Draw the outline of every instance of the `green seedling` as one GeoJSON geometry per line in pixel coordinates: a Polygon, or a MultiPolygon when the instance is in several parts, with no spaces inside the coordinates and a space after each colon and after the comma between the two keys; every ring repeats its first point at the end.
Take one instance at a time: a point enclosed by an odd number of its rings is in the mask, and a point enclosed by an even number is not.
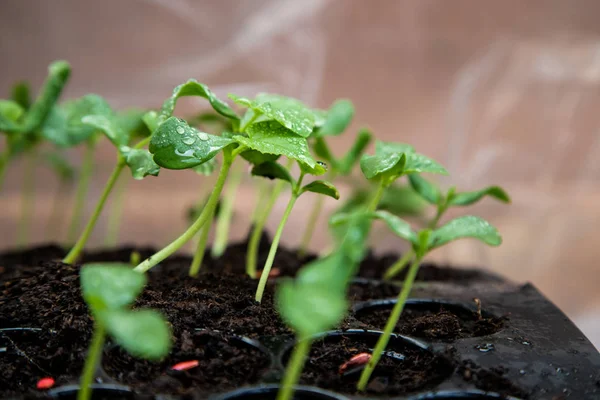
{"type": "Polygon", "coordinates": [[[302,193],[311,192],[316,193],[331,197],[335,199],[339,199],[339,192],[332,183],[322,180],[315,180],[303,186],[302,184],[304,177],[308,174],[317,176],[322,175],[326,172],[325,164],[319,162],[312,168],[302,163],[298,163],[300,167],[300,174],[297,180],[293,179],[289,171],[284,167],[276,162],[268,161],[255,166],[252,170],[252,174],[256,176],[263,176],[272,179],[279,179],[288,182],[291,186],[291,196],[275,234],[273,238],[266,262],[263,268],[260,279],[255,298],[256,302],[261,302],[264,291],[283,231],[296,201],[302,193]]]}
{"type": "Polygon", "coordinates": [[[16,156],[31,150],[42,141],[43,136],[39,130],[44,125],[68,80],[71,70],[69,64],[63,61],[56,61],[49,66],[49,73],[36,100],[32,103],[29,97],[29,86],[25,83],[19,83],[13,89],[12,100],[0,100],[0,132],[6,133],[6,144],[5,149],[0,155],[0,189],[9,162],[16,156]]]}
{"type": "MultiPolygon", "coordinates": [[[[197,219],[184,233],[164,248],[137,266],[136,271],[145,272],[172,254],[198,233],[203,226],[211,219],[233,162],[237,156],[251,150],[261,154],[268,154],[275,157],[282,156],[295,160],[313,170],[316,166],[316,162],[310,154],[306,138],[310,133],[314,125],[314,116],[312,112],[308,114],[302,111],[295,100],[271,95],[260,95],[254,100],[231,96],[235,102],[249,108],[241,120],[228,105],[219,99],[204,85],[192,80],[175,88],[172,96],[164,104],[161,112],[157,119],[157,129],[153,133],[150,148],[156,163],[166,169],[186,169],[195,167],[213,159],[222,152],[223,158],[215,185],[206,205],[197,219]],[[171,116],[178,98],[184,95],[196,95],[207,98],[215,110],[220,114],[230,119],[235,133],[226,133],[221,136],[214,136],[192,127],[184,120],[171,116]]],[[[191,265],[190,275],[194,276],[198,273],[199,265],[191,265]]],[[[198,247],[196,254],[202,253],[205,249],[198,247]]]]}
{"type": "Polygon", "coordinates": [[[302,268],[295,279],[284,278],[278,286],[276,294],[276,305],[283,319],[296,333],[297,343],[288,362],[277,400],[289,400],[293,397],[294,387],[298,381],[312,342],[319,334],[326,331],[339,324],[343,319],[348,309],[348,305],[346,297],[347,288],[352,278],[356,273],[366,251],[365,245],[370,221],[364,214],[354,214],[352,218],[346,221],[346,233],[339,245],[331,254],[326,257],[313,261],[302,268]]]}
{"type": "MultiPolygon", "coordinates": [[[[441,218],[449,207],[465,206],[472,205],[487,196],[505,203],[510,203],[510,199],[507,193],[499,186],[490,186],[480,190],[467,192],[457,192],[455,188],[451,187],[444,196],[443,192],[438,187],[424,178],[417,174],[412,174],[408,176],[411,187],[425,200],[429,203],[436,206],[436,213],[434,218],[426,225],[430,229],[435,229],[438,225],[441,218]]],[[[413,251],[407,251],[401,258],[388,268],[384,275],[384,279],[390,280],[403,270],[410,262],[414,256],[413,251]]]]}
{"type": "Polygon", "coordinates": [[[101,355],[106,335],[110,335],[116,343],[133,356],[151,360],[159,360],[168,354],[171,344],[171,333],[167,322],[161,314],[153,310],[131,310],[130,307],[141,292],[146,282],[146,278],[143,274],[135,273],[128,264],[106,263],[108,264],[87,264],[82,267],[80,276],[82,295],[90,310],[94,320],[94,330],[84,366],[78,394],[78,400],[89,400],[91,396],[91,386],[101,355]]]}
{"type": "MultiPolygon", "coordinates": [[[[352,119],[354,114],[354,107],[350,101],[346,100],[337,100],[330,108],[327,113],[322,116],[323,118],[322,124],[317,123],[317,127],[313,131],[311,135],[312,141],[312,146],[317,156],[328,164],[329,169],[327,178],[332,181],[339,176],[348,176],[351,172],[359,160],[362,154],[370,142],[372,137],[371,133],[365,129],[360,130],[353,144],[348,152],[342,158],[336,158],[332,153],[326,139],[330,137],[342,134],[346,130],[352,119]]],[[[299,255],[302,256],[306,254],[324,203],[324,197],[317,197],[312,210],[309,216],[308,221],[299,249],[299,255]]]]}
{"type": "MultiPolygon", "coordinates": [[[[466,238],[475,238],[490,246],[497,246],[501,244],[502,240],[496,228],[486,221],[476,216],[465,216],[454,219],[436,229],[427,228],[417,232],[412,229],[409,223],[385,211],[377,211],[368,213],[371,218],[382,219],[393,233],[411,244],[414,256],[401,290],[383,331],[373,351],[372,356],[362,373],[357,387],[360,392],[365,390],[371,375],[385,350],[393,330],[398,322],[413,285],[422,259],[431,251],[457,239],[466,238]]],[[[338,218],[343,220],[343,216],[338,218]]]]}
{"type": "Polygon", "coordinates": [[[103,112],[99,114],[86,115],[81,120],[81,124],[91,128],[95,131],[101,131],[117,149],[117,163],[104,188],[90,219],[73,247],[64,259],[64,263],[74,263],[78,259],[86,244],[91,234],[109,196],[122,171],[126,166],[130,168],[133,178],[137,180],[142,179],[148,175],[157,176],[161,168],[153,161],[151,153],[142,148],[150,141],[149,137],[138,142],[130,148],[132,138],[131,133],[127,131],[128,125],[106,105],[103,112]]]}

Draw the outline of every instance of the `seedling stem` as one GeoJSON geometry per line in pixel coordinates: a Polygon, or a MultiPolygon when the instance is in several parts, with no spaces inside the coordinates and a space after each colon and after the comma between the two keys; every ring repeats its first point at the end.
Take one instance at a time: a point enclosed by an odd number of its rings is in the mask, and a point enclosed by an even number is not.
{"type": "Polygon", "coordinates": [[[207,221],[201,229],[197,247],[190,268],[189,272],[189,276],[196,277],[202,265],[205,253],[206,246],[212,225],[211,221],[213,220],[216,207],[214,207],[211,211],[210,215],[207,221]]]}
{"type": "Polygon", "coordinates": [[[231,175],[228,180],[221,206],[217,219],[215,238],[211,251],[212,258],[218,258],[225,252],[228,242],[229,232],[237,190],[241,182],[243,176],[243,172],[240,166],[232,167],[231,175]]]}
{"type": "Polygon", "coordinates": [[[105,330],[100,322],[96,321],[95,323],[95,327],[85,362],[82,377],[80,383],[81,387],[77,395],[77,400],[89,400],[91,397],[91,386],[101,354],[105,339],[105,330]]]}
{"type": "Polygon", "coordinates": [[[78,182],[73,212],[67,235],[67,244],[73,244],[77,239],[77,235],[79,231],[84,210],[88,191],[90,178],[93,172],[94,162],[94,154],[96,143],[96,138],[93,137],[86,142],[85,152],[84,152],[82,165],[78,182]]]}
{"type": "Polygon", "coordinates": [[[106,247],[113,247],[117,245],[124,205],[126,188],[129,181],[129,177],[121,177],[115,185],[114,194],[107,225],[107,231],[104,243],[106,247]]]}
{"type": "Polygon", "coordinates": [[[311,346],[312,341],[307,338],[298,341],[294,347],[293,351],[287,366],[283,380],[282,386],[277,395],[277,400],[291,400],[294,392],[294,386],[298,381],[311,346]]]}
{"type": "Polygon", "coordinates": [[[422,257],[417,256],[411,265],[408,273],[398,297],[398,299],[388,319],[383,332],[379,338],[372,354],[372,357],[365,368],[362,373],[357,387],[359,391],[363,392],[365,390],[372,373],[375,367],[379,361],[389,342],[390,337],[401,315],[407,299],[411,290],[419,268],[422,257]]]}
{"type": "Polygon", "coordinates": [[[23,247],[28,243],[29,235],[29,229],[34,206],[35,190],[35,172],[37,161],[36,153],[33,149],[25,158],[25,167],[22,190],[22,197],[21,216],[18,229],[17,238],[17,247],[23,247]]]}
{"type": "Polygon", "coordinates": [[[294,205],[300,193],[301,186],[305,173],[301,172],[299,177],[292,190],[292,193],[286,209],[279,224],[271,245],[266,262],[261,275],[255,298],[256,301],[260,303],[262,299],[264,290],[268,279],[271,268],[272,267],[279,243],[281,237],[287,221],[290,215],[294,205]]]}

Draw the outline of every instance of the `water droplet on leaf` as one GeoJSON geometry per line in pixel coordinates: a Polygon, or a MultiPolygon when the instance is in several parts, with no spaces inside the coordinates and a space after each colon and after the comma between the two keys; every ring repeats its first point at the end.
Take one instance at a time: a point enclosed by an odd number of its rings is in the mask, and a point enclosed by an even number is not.
{"type": "Polygon", "coordinates": [[[200,140],[204,141],[208,141],[209,139],[209,137],[207,133],[203,132],[198,132],[198,136],[200,140]]]}
{"type": "Polygon", "coordinates": [[[176,129],[177,133],[182,134],[184,134],[185,133],[185,129],[181,126],[177,126],[176,129]]]}
{"type": "Polygon", "coordinates": [[[187,136],[182,139],[182,142],[187,145],[191,145],[195,143],[196,139],[195,138],[191,136],[187,136]]]}

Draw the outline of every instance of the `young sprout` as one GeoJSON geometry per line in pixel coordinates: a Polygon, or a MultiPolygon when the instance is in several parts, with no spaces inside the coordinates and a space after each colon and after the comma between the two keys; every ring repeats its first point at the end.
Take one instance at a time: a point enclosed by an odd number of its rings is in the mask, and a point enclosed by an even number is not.
{"type": "MultiPolygon", "coordinates": [[[[411,187],[425,200],[429,203],[436,206],[436,216],[426,225],[430,229],[435,229],[443,215],[449,207],[472,205],[487,196],[494,198],[505,203],[510,203],[510,199],[507,193],[499,186],[490,186],[480,190],[467,192],[456,192],[455,188],[451,187],[444,196],[438,187],[424,178],[417,174],[410,174],[408,177],[411,187]]],[[[388,268],[384,275],[384,279],[391,279],[403,270],[408,264],[413,259],[414,255],[412,251],[407,251],[401,258],[388,268]]]]}
{"type": "Polygon", "coordinates": [[[273,162],[265,162],[253,167],[252,174],[256,176],[262,176],[273,179],[280,179],[290,183],[292,191],[290,199],[279,224],[271,244],[267,259],[262,271],[255,298],[256,301],[261,302],[263,294],[274,260],[282,233],[295,203],[300,195],[307,192],[312,192],[322,194],[331,197],[335,199],[339,199],[339,193],[335,187],[331,183],[321,180],[316,180],[303,186],[302,184],[304,177],[308,174],[317,176],[322,175],[326,172],[326,168],[325,164],[319,162],[312,167],[299,162],[300,170],[300,174],[297,180],[294,180],[288,170],[280,164],[273,162]]]}
{"type": "Polygon", "coordinates": [[[278,286],[276,294],[276,303],[278,310],[285,321],[296,333],[297,343],[288,362],[280,390],[277,397],[278,400],[289,400],[293,397],[294,387],[298,381],[312,342],[316,335],[328,330],[340,323],[346,314],[348,307],[346,296],[347,287],[352,277],[356,274],[359,265],[366,251],[365,243],[370,223],[369,219],[363,214],[355,214],[346,221],[346,234],[334,252],[326,257],[313,261],[302,268],[294,279],[284,278],[278,286]]]}
{"type": "Polygon", "coordinates": [[[414,258],[410,266],[401,290],[383,331],[373,351],[371,359],[363,371],[357,386],[359,391],[364,391],[370,378],[388,343],[393,330],[398,322],[418,271],[422,259],[431,251],[457,239],[466,238],[475,238],[490,246],[497,246],[501,244],[502,240],[496,228],[486,221],[476,216],[465,216],[454,219],[437,229],[424,229],[418,232],[413,231],[409,223],[385,211],[377,211],[367,214],[373,218],[383,220],[391,231],[401,238],[406,240],[411,244],[414,254],[414,258]]]}
{"type": "Polygon", "coordinates": [[[0,100],[0,132],[6,133],[6,144],[5,149],[0,155],[0,189],[8,164],[13,158],[21,153],[28,152],[41,142],[43,137],[40,133],[40,128],[46,121],[68,80],[71,70],[69,64],[63,61],[56,61],[49,66],[49,74],[36,100],[32,104],[29,98],[29,87],[23,83],[17,84],[13,90],[13,100],[0,100]]]}
{"type": "MultiPolygon", "coordinates": [[[[326,137],[337,136],[343,133],[350,123],[354,114],[354,107],[350,101],[346,100],[337,100],[330,108],[325,115],[322,123],[316,127],[311,135],[312,141],[312,146],[317,156],[328,164],[329,169],[327,178],[332,181],[339,176],[345,176],[349,175],[365,149],[371,141],[372,134],[367,129],[361,129],[349,151],[342,158],[336,158],[331,152],[326,140],[326,137]]],[[[306,254],[324,203],[324,197],[317,197],[314,205],[309,217],[299,250],[299,255],[302,256],[306,254]]]]}
{"type": "Polygon", "coordinates": [[[64,263],[73,263],[78,259],[86,244],[91,234],[109,196],[122,171],[127,165],[130,168],[133,178],[139,180],[149,175],[156,176],[158,175],[160,168],[152,159],[151,154],[142,147],[148,143],[149,138],[142,140],[132,147],[129,147],[130,141],[130,132],[126,132],[127,126],[108,107],[105,113],[93,115],[87,115],[81,119],[82,124],[90,126],[95,130],[103,132],[112,144],[116,147],[118,152],[117,159],[117,163],[106,184],[89,221],[74,246],[64,259],[64,263]]]}
{"type": "Polygon", "coordinates": [[[147,309],[131,311],[130,307],[141,292],[146,282],[146,277],[142,274],[134,272],[128,264],[107,263],[105,264],[87,264],[82,267],[80,275],[81,288],[83,297],[91,312],[94,320],[94,330],[84,366],[81,381],[81,387],[77,396],[78,400],[89,400],[91,396],[91,386],[101,356],[106,334],[110,335],[116,343],[134,356],[152,360],[160,359],[168,354],[171,344],[171,334],[166,320],[156,311],[147,309]]]}

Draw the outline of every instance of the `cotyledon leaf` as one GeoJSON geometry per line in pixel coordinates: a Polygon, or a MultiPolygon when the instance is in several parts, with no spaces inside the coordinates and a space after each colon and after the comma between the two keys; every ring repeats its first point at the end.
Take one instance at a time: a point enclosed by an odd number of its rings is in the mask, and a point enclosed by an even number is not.
{"type": "Polygon", "coordinates": [[[298,161],[307,165],[311,168],[315,168],[316,162],[310,154],[306,139],[295,134],[277,122],[273,121],[267,121],[253,124],[248,127],[248,131],[249,137],[238,135],[233,138],[236,142],[249,148],[265,154],[282,155],[298,161]]]}
{"type": "Polygon", "coordinates": [[[497,246],[501,244],[502,239],[496,228],[487,221],[479,217],[473,216],[462,216],[452,220],[432,232],[429,238],[429,248],[431,249],[439,247],[451,241],[463,238],[475,238],[491,246],[497,246]]]}
{"type": "Polygon", "coordinates": [[[214,158],[223,148],[235,142],[232,139],[220,136],[211,135],[189,126],[186,121],[175,117],[171,117],[161,124],[152,135],[149,147],[149,151],[154,155],[154,160],[159,166],[169,169],[185,169],[194,167],[214,158]]]}
{"type": "Polygon", "coordinates": [[[91,306],[97,311],[104,309],[118,309],[132,304],[143,288],[146,282],[146,276],[133,270],[130,265],[121,263],[91,263],[83,266],[80,273],[80,282],[84,299],[91,306]]]}
{"type": "Polygon", "coordinates": [[[159,176],[160,168],[154,161],[152,155],[148,150],[131,148],[127,146],[121,146],[120,151],[131,171],[133,179],[140,180],[147,176],[159,176]]]}

